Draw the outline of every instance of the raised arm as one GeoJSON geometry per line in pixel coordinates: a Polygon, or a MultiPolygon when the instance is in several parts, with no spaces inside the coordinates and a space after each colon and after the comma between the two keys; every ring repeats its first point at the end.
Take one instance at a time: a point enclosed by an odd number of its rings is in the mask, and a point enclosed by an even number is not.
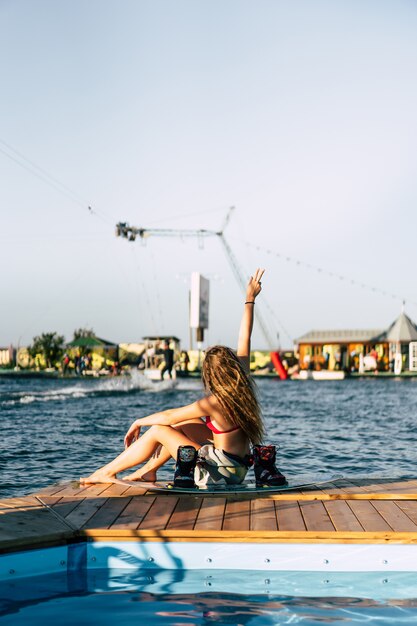
{"type": "Polygon", "coordinates": [[[243,313],[241,321],[239,333],[237,354],[243,361],[249,371],[250,345],[251,337],[253,325],[254,315],[255,300],[262,288],[261,285],[261,279],[265,270],[258,268],[254,274],[254,276],[251,276],[246,290],[246,296],[243,313]]]}

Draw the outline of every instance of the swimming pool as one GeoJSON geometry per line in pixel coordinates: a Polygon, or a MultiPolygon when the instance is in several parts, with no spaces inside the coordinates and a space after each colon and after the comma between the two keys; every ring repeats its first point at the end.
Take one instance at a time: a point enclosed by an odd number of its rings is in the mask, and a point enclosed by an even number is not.
{"type": "MultiPolygon", "coordinates": [[[[204,568],[184,569],[176,566],[171,549],[159,543],[160,549],[171,554],[170,568],[161,568],[156,552],[148,547],[154,556],[147,559],[137,558],[143,547],[135,542],[85,543],[0,556],[0,621],[2,625],[39,625],[55,621],[64,626],[71,624],[117,624],[150,623],[154,626],[182,626],[186,624],[249,624],[256,626],[279,624],[314,624],[339,622],[357,624],[415,624],[417,620],[417,571],[294,571],[271,569],[238,569],[231,568],[221,570],[210,563],[204,568]]],[[[244,544],[245,553],[250,545],[244,544]]]]}

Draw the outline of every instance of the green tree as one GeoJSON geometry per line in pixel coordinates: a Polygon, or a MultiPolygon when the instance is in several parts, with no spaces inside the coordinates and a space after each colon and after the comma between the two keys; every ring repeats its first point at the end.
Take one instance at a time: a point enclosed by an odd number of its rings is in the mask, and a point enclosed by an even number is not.
{"type": "Polygon", "coordinates": [[[63,354],[65,345],[65,340],[64,336],[59,335],[55,332],[51,333],[44,333],[39,336],[34,337],[32,345],[27,349],[32,358],[36,358],[36,355],[40,354],[44,357],[46,365],[49,368],[54,366],[61,358],[63,354]]]}
{"type": "Polygon", "coordinates": [[[73,339],[75,340],[81,338],[85,338],[95,336],[95,333],[93,329],[84,328],[80,328],[75,330],[74,331],[74,335],[73,339]]]}

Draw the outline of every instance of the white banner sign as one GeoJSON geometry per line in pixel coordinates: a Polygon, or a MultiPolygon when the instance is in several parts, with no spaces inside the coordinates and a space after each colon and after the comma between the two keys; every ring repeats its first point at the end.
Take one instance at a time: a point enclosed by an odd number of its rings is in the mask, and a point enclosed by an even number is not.
{"type": "Polygon", "coordinates": [[[205,278],[198,272],[193,272],[191,276],[190,314],[190,327],[207,329],[209,325],[209,280],[205,278]]]}

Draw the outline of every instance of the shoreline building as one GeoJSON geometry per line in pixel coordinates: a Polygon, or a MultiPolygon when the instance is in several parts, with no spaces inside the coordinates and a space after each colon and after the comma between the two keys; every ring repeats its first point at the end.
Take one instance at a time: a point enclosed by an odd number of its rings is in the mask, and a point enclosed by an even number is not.
{"type": "Polygon", "coordinates": [[[378,329],[326,330],[313,330],[300,337],[296,340],[300,369],[318,371],[322,370],[354,372],[377,371],[385,372],[392,371],[399,374],[403,371],[417,371],[417,326],[403,311],[397,319],[385,330],[378,329]]]}

